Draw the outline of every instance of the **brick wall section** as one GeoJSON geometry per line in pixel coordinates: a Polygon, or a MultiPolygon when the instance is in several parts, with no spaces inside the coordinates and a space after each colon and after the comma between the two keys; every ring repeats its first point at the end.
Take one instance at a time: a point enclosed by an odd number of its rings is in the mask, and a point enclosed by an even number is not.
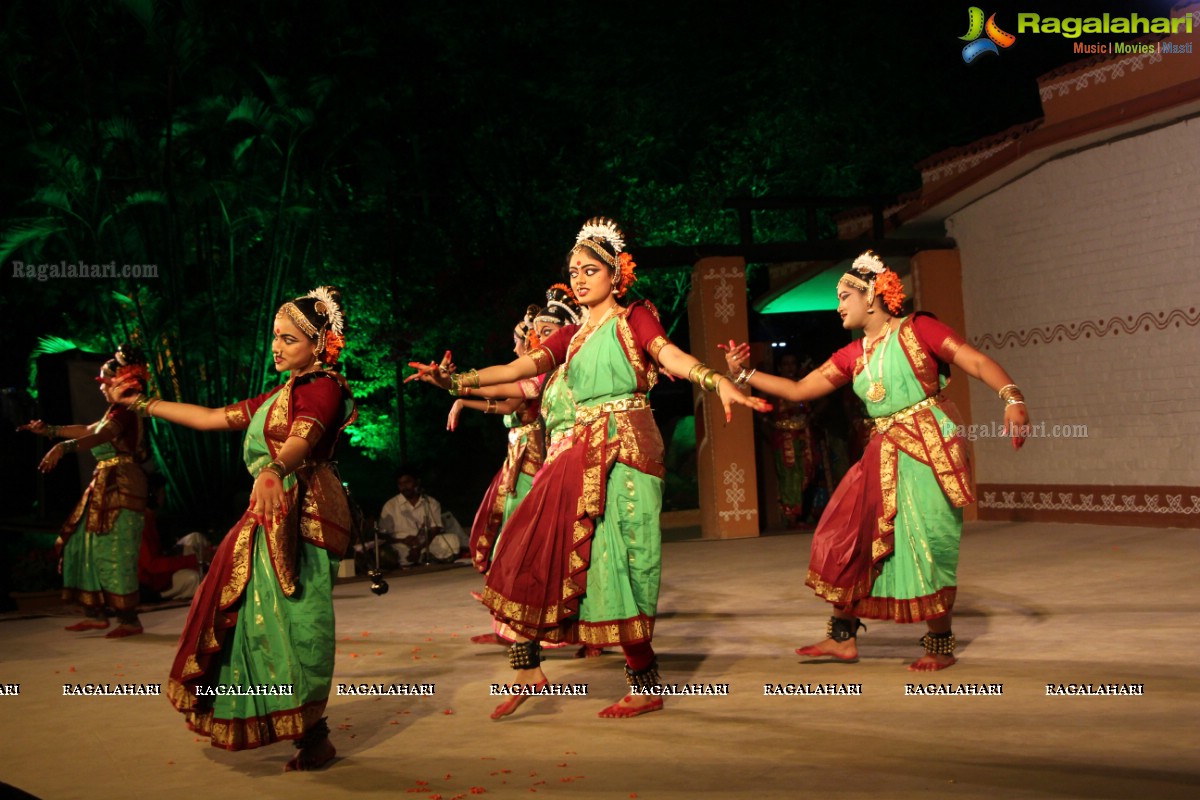
{"type": "MultiPolygon", "coordinates": [[[[1200,120],[1190,120],[1074,153],[1049,162],[948,218],[947,231],[960,245],[967,338],[1004,365],[1025,393],[1033,420],[1049,424],[1087,424],[1087,438],[1032,439],[1019,454],[1003,439],[976,440],[977,480],[980,484],[1133,485],[1200,486],[1200,461],[1194,449],[1200,421],[1200,227],[1195,219],[1200,203],[1200,120]],[[1059,325],[1067,326],[1046,343],[1042,337],[1059,325]],[[1153,316],[1128,332],[1146,311],[1153,316]]],[[[1001,402],[978,381],[970,382],[974,423],[1001,418],[1001,402]]]]}

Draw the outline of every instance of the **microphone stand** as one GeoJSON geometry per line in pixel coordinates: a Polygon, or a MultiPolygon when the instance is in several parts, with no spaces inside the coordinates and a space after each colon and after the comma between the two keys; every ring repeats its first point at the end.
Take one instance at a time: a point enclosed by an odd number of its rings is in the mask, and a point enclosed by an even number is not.
{"type": "Polygon", "coordinates": [[[388,583],[383,578],[383,574],[380,568],[379,545],[380,547],[379,536],[378,521],[373,526],[375,568],[367,571],[371,581],[370,591],[377,595],[382,595],[387,593],[389,588],[388,583]]]}

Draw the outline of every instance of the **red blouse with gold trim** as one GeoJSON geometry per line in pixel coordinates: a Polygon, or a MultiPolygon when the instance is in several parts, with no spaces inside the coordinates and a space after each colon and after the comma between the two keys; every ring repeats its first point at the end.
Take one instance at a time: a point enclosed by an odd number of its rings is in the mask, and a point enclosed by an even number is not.
{"type": "Polygon", "coordinates": [[[122,406],[112,405],[95,429],[96,433],[111,431],[114,439],[93,449],[97,461],[92,480],[61,530],[65,541],[75,530],[83,514],[87,515],[86,529],[88,533],[103,535],[111,531],[121,509],[140,513],[145,511],[147,494],[146,476],[140,465],[148,457],[144,441],[142,420],[132,411],[122,406]]]}
{"type": "MultiPolygon", "coordinates": [[[[938,408],[957,426],[961,425],[961,416],[953,403],[939,394],[949,375],[950,364],[965,341],[956,331],[926,312],[918,312],[902,322],[896,331],[896,340],[930,404],[911,413],[905,408],[876,419],[876,433],[883,438],[883,490],[885,502],[894,486],[895,471],[887,469],[888,463],[894,462],[895,452],[900,450],[932,468],[947,499],[956,507],[963,507],[974,501],[970,461],[965,442],[954,429],[945,429],[935,417],[933,409],[938,408]]],[[[838,387],[848,384],[863,368],[863,339],[837,350],[820,368],[821,373],[838,387]]],[[[888,518],[894,515],[894,509],[886,508],[888,518]]]]}
{"type": "MultiPolygon", "coordinates": [[[[284,384],[254,398],[225,407],[224,411],[231,430],[246,430],[259,407],[271,400],[263,433],[269,450],[269,457],[247,467],[253,475],[275,457],[289,437],[298,436],[310,444],[310,452],[305,461],[295,472],[298,484],[295,488],[301,502],[289,502],[292,513],[299,513],[299,538],[330,551],[334,557],[342,557],[349,544],[351,521],[349,508],[341,481],[330,461],[342,431],[355,421],[358,413],[345,378],[339,373],[322,371],[291,379],[284,384]]],[[[281,583],[288,589],[285,574],[280,574],[281,583]]],[[[277,572],[282,565],[276,562],[277,572]]]]}

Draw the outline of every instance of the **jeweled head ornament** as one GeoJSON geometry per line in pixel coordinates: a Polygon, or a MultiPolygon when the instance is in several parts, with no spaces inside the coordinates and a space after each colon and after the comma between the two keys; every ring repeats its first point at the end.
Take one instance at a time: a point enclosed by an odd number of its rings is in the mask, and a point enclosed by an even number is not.
{"type": "Polygon", "coordinates": [[[546,295],[547,305],[535,316],[534,323],[546,322],[560,325],[579,324],[581,320],[581,310],[575,297],[570,288],[563,284],[554,284],[547,290],[546,295]]]}
{"type": "Polygon", "coordinates": [[[839,280],[839,284],[844,284],[866,293],[866,302],[869,308],[877,294],[882,297],[885,305],[892,314],[899,314],[906,298],[900,277],[892,270],[872,250],[867,250],[858,256],[852,263],[850,268],[839,280]]]}
{"type": "Polygon", "coordinates": [[[335,364],[345,346],[344,331],[344,315],[335,288],[328,286],[320,286],[303,296],[286,303],[279,310],[278,314],[285,315],[308,337],[316,340],[318,360],[327,365],[335,364]],[[316,325],[296,303],[304,301],[306,306],[311,300],[313,313],[317,318],[316,325]]]}
{"type": "Polygon", "coordinates": [[[528,305],[524,317],[520,320],[514,328],[514,337],[525,340],[534,326],[536,315],[541,311],[541,307],[537,305],[528,305]]]}
{"type": "Polygon", "coordinates": [[[140,350],[127,343],[122,343],[111,358],[102,365],[101,371],[105,378],[109,379],[124,378],[128,376],[132,376],[138,379],[144,387],[149,380],[149,376],[146,359],[140,350]]]}
{"type": "Polygon", "coordinates": [[[634,272],[636,265],[631,255],[624,251],[626,245],[624,234],[615,221],[603,216],[589,218],[577,235],[575,247],[571,251],[570,256],[585,247],[598,256],[614,271],[613,281],[616,297],[622,297],[636,280],[634,272]]]}

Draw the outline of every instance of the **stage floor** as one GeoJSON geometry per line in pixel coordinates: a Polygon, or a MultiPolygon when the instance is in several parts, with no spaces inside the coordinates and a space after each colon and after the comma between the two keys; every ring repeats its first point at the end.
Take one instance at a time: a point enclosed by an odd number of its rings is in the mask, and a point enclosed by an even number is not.
{"type": "Polygon", "coordinates": [[[0,779],[46,800],[208,796],[231,798],[495,797],[634,798],[932,798],[1192,798],[1200,795],[1200,636],[1200,535],[1197,531],[1042,524],[970,523],[963,540],[956,622],[960,663],[947,671],[918,675],[904,669],[919,653],[920,628],[875,622],[859,639],[862,660],[856,664],[801,663],[793,648],[822,638],[829,610],[803,584],[810,534],[789,534],[748,540],[671,542],[664,546],[664,580],[655,642],[664,682],[728,684],[728,696],[669,697],[664,711],[628,720],[598,719],[595,712],[624,694],[620,656],[575,660],[571,650],[552,651],[545,669],[552,682],[589,685],[588,697],[531,698],[512,718],[492,723],[489,687],[510,677],[502,648],[470,644],[469,636],[490,630],[488,616],[468,595],[482,580],[467,568],[391,580],[391,592],[376,598],[363,583],[342,584],[335,592],[339,651],[334,683],[436,684],[434,697],[331,697],[327,713],[339,759],[317,774],[281,774],[290,744],[231,754],[197,741],[163,697],[63,697],[63,683],[164,683],[186,610],[177,607],[143,615],[147,634],[122,641],[62,631],[62,616],[0,622],[0,684],[20,684],[19,695],[0,696],[0,779]],[[764,684],[862,684],[859,696],[764,696],[764,684]],[[1144,684],[1142,696],[1047,696],[1047,684],[1144,684]],[[906,684],[1002,684],[1001,695],[906,694],[906,684]]]}

